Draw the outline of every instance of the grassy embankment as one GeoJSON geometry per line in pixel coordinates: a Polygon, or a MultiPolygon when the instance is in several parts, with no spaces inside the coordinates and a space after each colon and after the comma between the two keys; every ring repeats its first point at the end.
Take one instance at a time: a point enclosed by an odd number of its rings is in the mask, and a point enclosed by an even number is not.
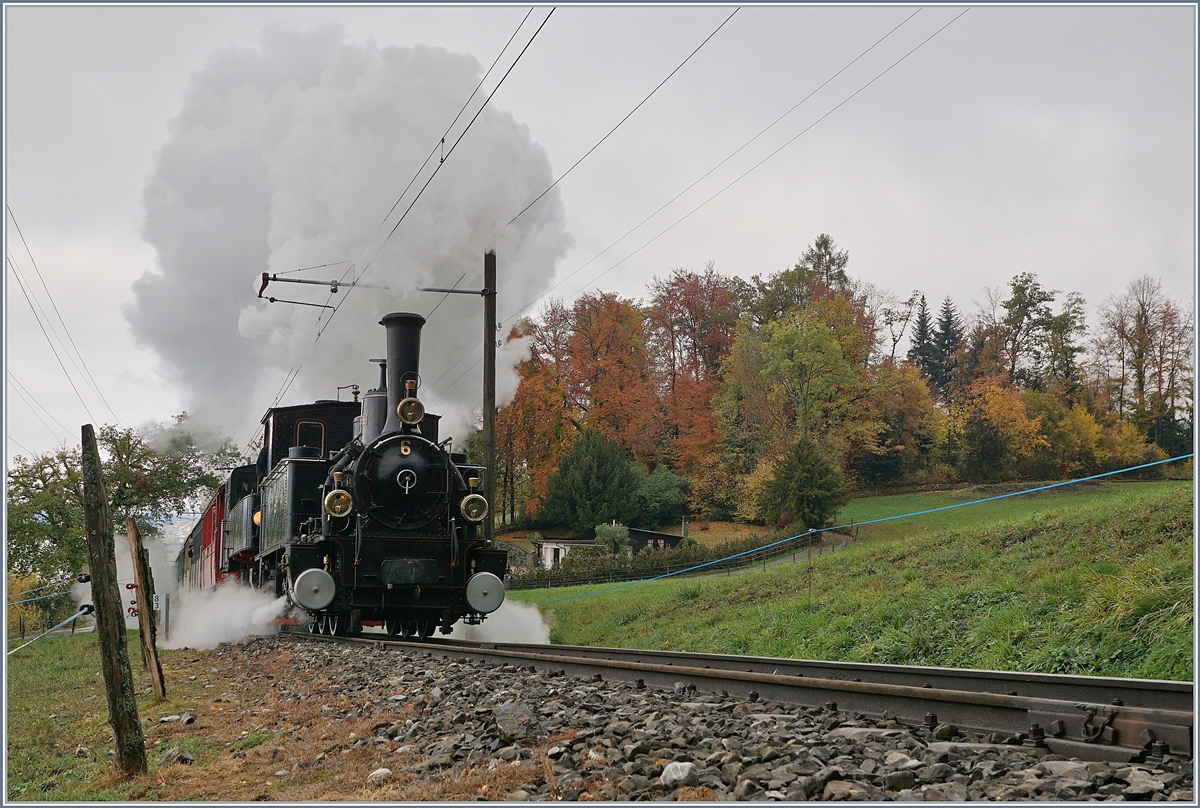
{"type": "MultiPolygon", "coordinates": [[[[1191,483],[1161,482],[1094,486],[993,502],[863,529],[857,542],[835,554],[736,575],[652,582],[541,607],[554,624],[551,636],[556,643],[625,646],[791,657],[1191,680],[1193,673],[1193,535],[1191,483]]],[[[907,512],[973,498],[969,491],[854,500],[842,514],[846,521],[907,512]]],[[[608,586],[516,591],[509,596],[539,605],[608,586]]]]}

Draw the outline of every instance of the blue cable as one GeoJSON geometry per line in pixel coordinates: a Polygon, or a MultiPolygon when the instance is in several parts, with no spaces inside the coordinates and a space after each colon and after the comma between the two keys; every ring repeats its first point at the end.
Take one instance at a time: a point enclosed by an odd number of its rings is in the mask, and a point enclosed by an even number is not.
{"type": "Polygon", "coordinates": [[[923,515],[1037,492],[1125,473],[1186,459],[1193,457],[1192,452],[1184,455],[1117,470],[1000,495],[898,515],[885,517],[826,528],[811,529],[800,534],[726,557],[687,568],[639,580],[608,588],[537,603],[542,606],[620,590],[626,588],[691,572],[790,542],[801,537],[823,532],[844,530],[849,528],[923,515]]]}
{"type": "MultiPolygon", "coordinates": [[[[9,602],[5,605],[9,606],[36,601],[47,598],[69,594],[74,590],[66,590],[66,591],[37,597],[19,601],[9,602]]],[[[117,583],[127,582],[133,579],[118,579],[117,583]]],[[[35,590],[27,590],[30,591],[37,591],[35,590]]]]}
{"type": "Polygon", "coordinates": [[[40,596],[19,601],[10,602],[5,605],[9,606],[18,605],[23,603],[27,603],[54,597],[59,597],[70,594],[72,590],[67,590],[67,591],[40,596]]]}

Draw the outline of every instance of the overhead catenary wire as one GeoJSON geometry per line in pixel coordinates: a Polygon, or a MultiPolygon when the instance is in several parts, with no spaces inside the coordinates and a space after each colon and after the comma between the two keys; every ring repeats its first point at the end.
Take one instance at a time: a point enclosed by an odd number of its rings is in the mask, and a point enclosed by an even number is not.
{"type": "MultiPolygon", "coordinates": [[[[383,240],[356,278],[361,278],[370,267],[372,263],[406,217],[445,162],[451,155],[499,89],[546,24],[556,9],[556,6],[547,15],[504,74],[451,147],[449,151],[445,152],[430,176],[388,234],[383,240]]],[[[480,83],[468,98],[462,109],[446,130],[447,135],[460,117],[485,80],[521,29],[528,18],[533,9],[531,8],[499,54],[480,83]]],[[[333,309],[320,327],[315,338],[314,343],[320,340],[329,324],[355,287],[351,284],[342,300],[333,309]]],[[[302,362],[285,382],[271,406],[276,406],[291,386],[303,365],[302,362]]],[[[410,183],[384,219],[380,226],[384,223],[401,201],[404,195],[428,162],[428,157],[410,183]]],[[[349,268],[343,273],[342,280],[352,273],[357,262],[357,256],[349,268]]],[[[260,430],[256,428],[255,432],[249,443],[257,439],[260,430]]],[[[444,143],[444,134],[435,151],[444,143]]],[[[317,323],[321,324],[324,314],[318,317],[317,323]]],[[[327,298],[326,303],[333,297],[331,293],[327,298]]],[[[359,256],[363,252],[360,248],[359,256]]]]}
{"type": "MultiPolygon", "coordinates": [[[[59,440],[63,439],[63,433],[58,432],[45,421],[34,407],[34,405],[27,396],[27,392],[18,387],[14,387],[15,391],[21,399],[29,408],[35,416],[47,429],[51,434],[55,440],[59,440]]],[[[33,401],[44,410],[46,409],[35,399],[33,401]]],[[[66,431],[66,427],[62,427],[64,431],[66,431]]],[[[46,411],[49,416],[51,414],[47,411],[46,411]]]]}
{"type": "Polygon", "coordinates": [[[864,57],[924,9],[918,8],[839,70],[806,95],[756,134],[620,237],[588,261],[556,283],[537,297],[523,305],[504,319],[509,319],[522,313],[539,300],[547,296],[557,288],[626,239],[685,194],[777,125],[822,89],[864,57]]]}
{"type": "MultiPolygon", "coordinates": [[[[383,227],[409,190],[419,177],[434,155],[440,150],[444,151],[445,138],[453,128],[478,92],[488,77],[492,72],[517,35],[524,26],[529,17],[536,7],[531,7],[503,47],[497,55],[492,64],[485,73],[473,91],[469,94],[462,107],[447,127],[442,136],[419,167],[412,178],[398,197],[396,201],[392,206],[376,228],[377,230],[383,227]]],[[[331,266],[336,266],[344,264],[349,264],[348,268],[345,270],[339,279],[339,284],[345,281],[348,276],[352,276],[358,261],[369,245],[365,244],[359,248],[353,259],[349,261],[336,262],[298,269],[276,274],[287,274],[317,268],[331,266]]],[[[325,314],[323,311],[317,318],[315,323],[318,327],[318,332],[314,342],[319,341],[324,332],[325,328],[328,324],[328,320],[325,319],[325,314]],[[323,320],[325,320],[325,325],[321,325],[323,320]]],[[[329,303],[333,296],[332,291],[327,297],[325,304],[320,308],[329,308],[333,310],[329,315],[330,320],[341,306],[328,306],[329,303]]],[[[376,255],[391,236],[390,232],[376,251],[376,255]]],[[[439,162],[439,168],[448,156],[444,152],[439,162]]],[[[355,284],[353,280],[347,287],[353,289],[355,284]]],[[[486,98],[483,105],[486,106],[487,102],[491,98],[490,94],[487,100],[486,98]]],[[[282,302],[297,302],[295,301],[279,301],[282,302]]],[[[317,304],[307,304],[311,306],[317,304]]],[[[520,55],[517,56],[519,61],[520,55]]],[[[435,169],[434,174],[438,171],[435,169]]],[[[554,12],[552,8],[551,14],[554,12]]],[[[543,25],[546,23],[544,19],[543,25]]],[[[372,260],[375,258],[373,254],[372,260]]],[[[401,220],[404,220],[402,215],[401,220]]],[[[534,35],[536,38],[536,31],[534,35]]],[[[549,16],[547,15],[547,21],[549,16]]],[[[420,191],[418,197],[420,196],[420,191]]]]}
{"type": "Polygon", "coordinates": [[[63,430],[69,438],[73,438],[73,432],[53,415],[16,376],[12,370],[6,368],[6,373],[15,385],[35,404],[63,430]]]}
{"type": "MultiPolygon", "coordinates": [[[[723,165],[780,122],[819,91],[864,57],[922,10],[918,8],[861,53],[728,156],[599,253],[549,288],[503,318],[506,322],[519,315],[541,300],[639,229],[688,191],[723,165]]],[[[589,282],[586,286],[593,283],[656,240],[769,159],[901,62],[968,11],[969,7],[940,28],[875,77],[812,124],[699,205],[679,220],[589,282]]],[[[481,363],[478,358],[474,363],[431,398],[431,402],[441,396],[481,363]]],[[[482,340],[429,384],[431,388],[480,346],[482,340]]]]}
{"type": "Polygon", "coordinates": [[[657,235],[598,275],[576,291],[576,294],[597,281],[669,233],[714,199],[729,190],[781,151],[785,149],[822,121],[843,107],[861,92],[885,76],[894,67],[898,65],[955,22],[972,8],[968,7],[955,17],[918,43],[914,48],[889,65],[868,82],[847,96],[828,112],[806,126],[783,144],[732,180],[726,185],[675,221],[657,235]]]}
{"type": "Polygon", "coordinates": [[[74,341],[68,327],[57,306],[56,302],[48,288],[39,267],[12,211],[10,206],[6,204],[6,209],[34,268],[43,289],[75,353],[78,357],[92,389],[100,399],[119,424],[124,424],[109,404],[91,373],[86,362],[74,341]]]}
{"type": "Polygon", "coordinates": [[[340,261],[310,266],[274,273],[277,275],[290,274],[317,269],[343,265],[352,262],[346,261],[340,261]]]}
{"type": "Polygon", "coordinates": [[[19,286],[32,311],[45,338],[69,383],[87,414],[94,421],[96,420],[92,414],[61,359],[40,317],[39,317],[19,272],[9,257],[6,255],[6,261],[13,271],[19,286]]]}
{"type": "MultiPolygon", "coordinates": [[[[43,327],[48,327],[49,332],[88,389],[95,393],[95,389],[88,386],[88,380],[84,371],[71,353],[39,298],[35,293],[26,295],[35,317],[43,327]]],[[[21,269],[16,257],[10,250],[6,250],[6,258],[13,273],[18,276],[18,280],[26,289],[33,290],[33,284],[21,269]]]]}
{"type": "MultiPolygon", "coordinates": [[[[444,301],[448,298],[450,293],[446,292],[442,297],[426,316],[425,319],[428,321],[444,301]]],[[[465,277],[466,273],[464,271],[451,287],[451,289],[456,289],[458,285],[465,277]]]]}
{"type": "Polygon", "coordinates": [[[602,144],[661,88],[727,24],[740,9],[739,6],[711,33],[677,66],[608,132],[561,175],[509,220],[505,226],[510,226],[520,217],[555,187],[602,144]]]}
{"type": "Polygon", "coordinates": [[[24,447],[21,443],[11,436],[11,434],[6,433],[6,437],[9,441],[13,443],[19,448],[28,454],[28,455],[33,456],[34,453],[29,450],[28,448],[24,447]]]}
{"type": "MultiPolygon", "coordinates": [[[[305,363],[302,361],[291,369],[287,373],[268,409],[276,407],[300,371],[303,367],[305,363]]],[[[265,428],[264,424],[261,423],[255,427],[255,430],[251,437],[246,443],[247,446],[251,445],[265,428]]]]}
{"type": "MultiPolygon", "coordinates": [[[[531,7],[470,95],[469,95],[462,107],[448,126],[438,142],[433,148],[386,215],[380,223],[379,227],[383,226],[415,182],[434,155],[438,153],[439,149],[444,148],[445,140],[468,106],[509,47],[535,8],[531,7]]],[[[445,161],[445,156],[442,156],[441,161],[445,161]]]]}

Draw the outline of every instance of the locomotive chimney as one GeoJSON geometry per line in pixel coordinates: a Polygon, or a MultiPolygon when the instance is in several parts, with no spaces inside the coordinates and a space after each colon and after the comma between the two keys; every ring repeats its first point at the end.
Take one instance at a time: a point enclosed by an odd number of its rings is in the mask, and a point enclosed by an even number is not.
{"type": "Polygon", "coordinates": [[[421,329],[427,320],[417,313],[387,313],[380,322],[387,330],[386,368],[387,384],[387,417],[381,434],[385,435],[400,431],[402,423],[397,414],[397,406],[405,395],[405,379],[418,379],[421,329]]]}

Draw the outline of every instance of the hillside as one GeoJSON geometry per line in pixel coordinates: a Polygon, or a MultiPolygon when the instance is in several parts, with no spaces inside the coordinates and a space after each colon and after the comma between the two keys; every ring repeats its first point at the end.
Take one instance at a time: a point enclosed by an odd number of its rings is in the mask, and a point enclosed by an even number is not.
{"type": "Polygon", "coordinates": [[[1193,674],[1193,486],[1189,483],[1139,484],[1043,511],[1032,499],[1022,515],[1000,515],[989,523],[931,530],[893,539],[861,542],[835,554],[814,558],[811,565],[785,565],[738,575],[655,582],[564,601],[589,590],[582,588],[513,592],[514,598],[543,605],[555,643],[626,646],[759,655],[1190,680],[1193,674]]]}

